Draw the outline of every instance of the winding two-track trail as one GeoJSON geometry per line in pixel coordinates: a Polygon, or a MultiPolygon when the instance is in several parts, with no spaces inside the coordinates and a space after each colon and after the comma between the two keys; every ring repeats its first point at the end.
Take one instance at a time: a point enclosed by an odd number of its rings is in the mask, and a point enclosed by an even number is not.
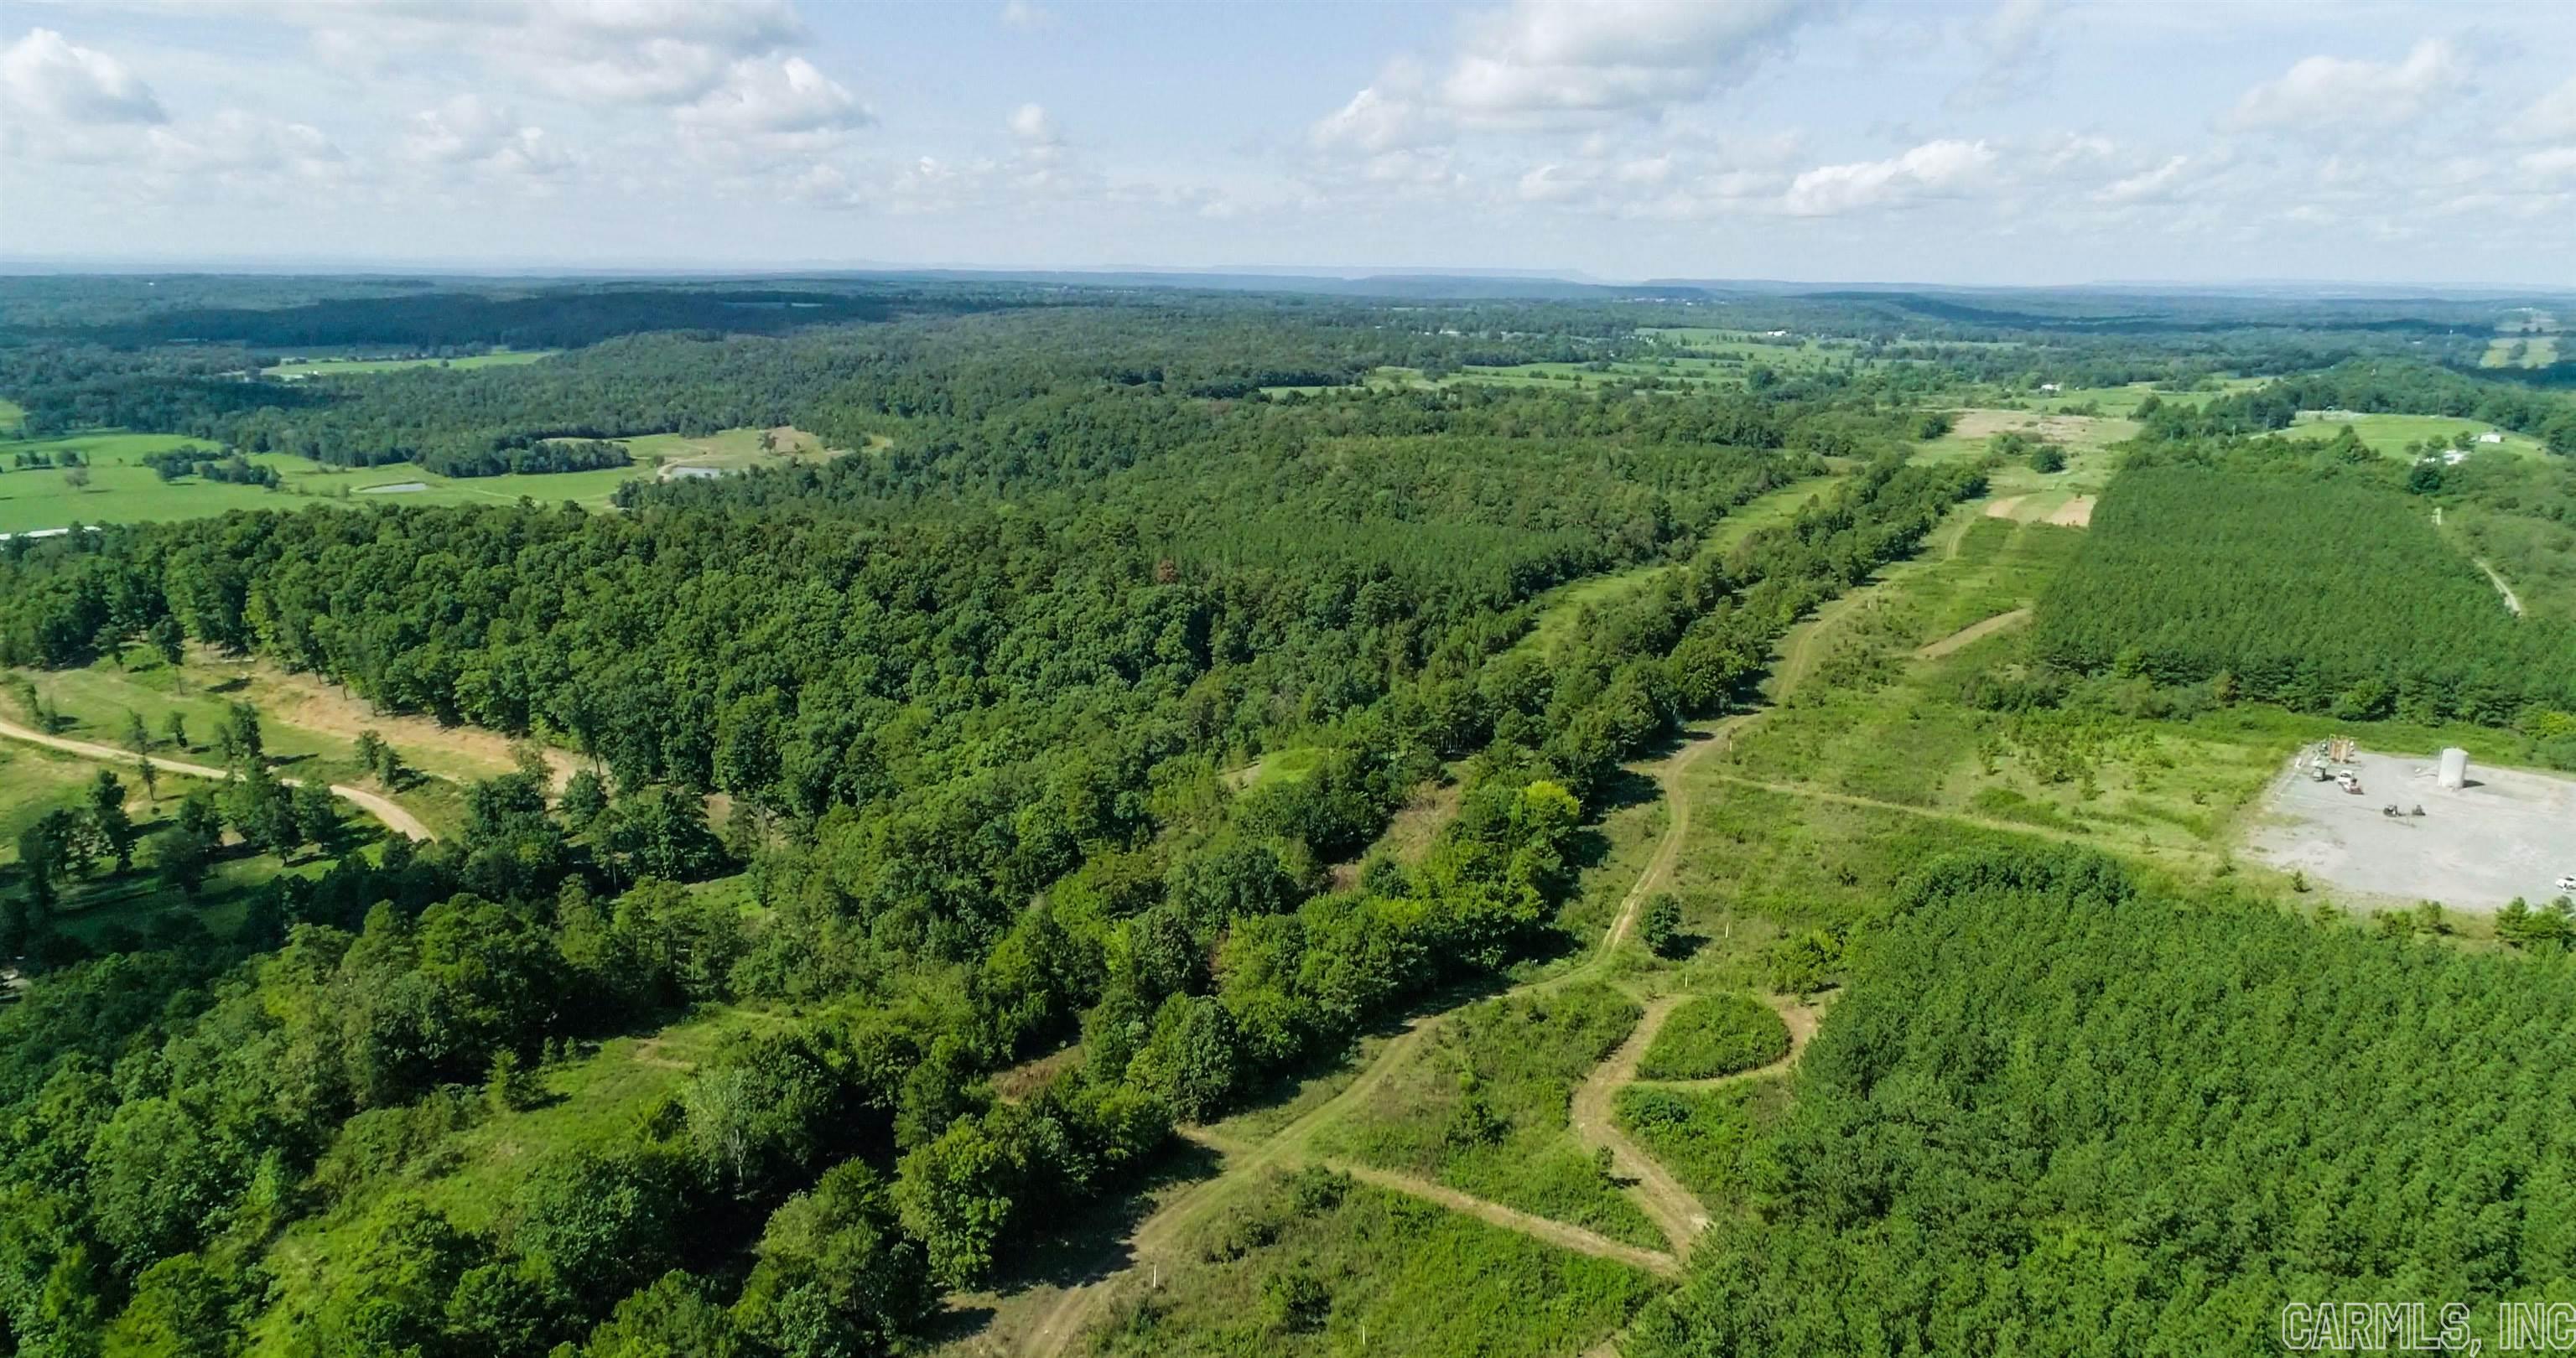
{"type": "MultiPolygon", "coordinates": [[[[140,758],[160,771],[211,780],[223,780],[230,775],[223,769],[156,756],[139,756],[119,748],[47,735],[0,718],[0,737],[15,739],[75,755],[116,764],[128,764],[140,758]]],[[[326,790],[364,810],[391,829],[418,841],[435,839],[433,832],[413,814],[379,794],[350,786],[330,784],[326,790]]],[[[279,781],[288,786],[300,786],[304,780],[281,776],[279,781]]]]}
{"type": "Polygon", "coordinates": [[[1666,1238],[1672,1251],[1679,1256],[1710,1222],[1708,1208],[1656,1159],[1629,1140],[1614,1122],[1613,1103],[1617,1090],[1633,1081],[1642,1057],[1672,1012],[1689,997],[1677,993],[1652,1000],[1633,1032],[1575,1091],[1570,1104],[1570,1121],[1577,1138],[1587,1145],[1609,1149],[1614,1170],[1629,1179],[1632,1196],[1666,1238]]]}
{"type": "MultiPolygon", "coordinates": [[[[1204,1219],[1262,1170],[1320,1163],[1378,1187],[1409,1194],[1575,1251],[1630,1264],[1669,1277],[1679,1274],[1681,1239],[1672,1254],[1643,1250],[1565,1223],[1540,1218],[1416,1177],[1316,1156],[1310,1148],[1316,1131],[1360,1105],[1396,1072],[1450,1011],[1411,1018],[1348,1085],[1253,1146],[1196,1128],[1180,1133],[1220,1155],[1220,1171],[1172,1198],[1138,1225],[1124,1244],[1133,1261],[1122,1271],[1066,1290],[1022,1337],[1016,1352],[1026,1358],[1061,1358],[1115,1296],[1119,1281],[1150,1260],[1172,1250],[1192,1224],[1204,1219]]],[[[1605,969],[1620,942],[1632,932],[1647,900],[1664,887],[1680,858],[1689,830],[1689,799],[1682,777],[1699,759],[1727,745],[1758,713],[1724,719],[1708,728],[1683,733],[1687,743],[1660,762],[1653,772],[1672,811],[1655,853],[1625,896],[1593,954],[1570,969],[1514,987],[1506,995],[1557,988],[1605,969]]],[[[1661,1225],[1664,1218],[1650,1196],[1641,1192],[1637,1199],[1661,1225]]]]}
{"type": "MultiPolygon", "coordinates": [[[[1576,1091],[1571,1113],[1575,1132],[1588,1145],[1610,1147],[1615,1166],[1630,1177],[1629,1192],[1671,1242],[1670,1254],[1644,1250],[1565,1223],[1530,1215],[1417,1177],[1316,1155],[1311,1148],[1316,1131],[1358,1106],[1385,1082],[1453,1010],[1410,1018],[1349,1084],[1254,1145],[1200,1127],[1178,1133],[1219,1156],[1218,1172],[1175,1195],[1135,1226],[1123,1244],[1126,1267],[1064,1290],[1010,1350],[1023,1358],[1062,1358],[1139,1269],[1171,1262],[1190,1226],[1205,1219],[1263,1171],[1317,1163],[1385,1189],[1415,1196],[1577,1252],[1627,1263],[1667,1277],[1678,1276],[1685,1247],[1709,1222],[1709,1212],[1670,1172],[1617,1131],[1609,1108],[1618,1086],[1632,1082],[1637,1062],[1682,996],[1652,1001],[1634,1032],[1576,1091]]],[[[1549,990],[1605,971],[1653,896],[1668,884],[1689,838],[1692,804],[1685,777],[1700,760],[1731,743],[1767,713],[1767,707],[1682,732],[1683,744],[1651,768],[1670,813],[1654,854],[1624,897],[1592,955],[1563,971],[1510,988],[1505,996],[1549,990]]],[[[1874,589],[1908,568],[1901,563],[1869,585],[1829,602],[1783,643],[1769,700],[1776,705],[1814,671],[1823,641],[1874,589]]],[[[1774,1000],[1793,1036],[1790,1054],[1767,1066],[1721,1078],[1721,1082],[1778,1074],[1796,1064],[1817,1026],[1818,1010],[1774,1000]]],[[[1975,510],[1962,508],[1962,520],[1926,548],[1953,550],[1975,510]]]]}

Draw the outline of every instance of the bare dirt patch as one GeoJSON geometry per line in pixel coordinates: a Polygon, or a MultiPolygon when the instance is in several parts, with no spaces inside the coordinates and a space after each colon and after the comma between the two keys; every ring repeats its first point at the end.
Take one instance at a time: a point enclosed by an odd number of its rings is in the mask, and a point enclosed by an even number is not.
{"type": "Polygon", "coordinates": [[[2058,526],[2088,527],[2097,498],[2088,494],[2073,498],[2050,515],[2045,522],[2058,526]]]}
{"type": "Polygon", "coordinates": [[[2015,517],[2016,511],[2026,496],[2015,495],[1993,499],[1986,504],[1984,511],[1985,517],[2008,519],[2015,517]]]}
{"type": "Polygon", "coordinates": [[[2028,621],[2032,614],[2030,607],[2022,607],[1985,619],[1915,650],[1915,658],[1936,660],[1995,633],[2028,621]]]}
{"type": "Polygon", "coordinates": [[[2442,789],[2433,775],[2434,758],[2362,753],[2353,766],[2363,791],[2352,795],[2296,766],[2284,770],[2265,796],[2263,822],[2248,845],[2253,855],[2285,871],[2294,871],[2377,904],[2408,904],[2425,899],[2483,914],[2517,896],[2536,903],[2553,897],[2556,877],[2576,871],[2576,779],[2471,763],[2467,788],[2442,789]],[[2406,814],[2419,804],[2427,810],[2423,818],[2406,814]],[[2400,816],[2382,814],[2390,803],[2399,807],[2400,816]]]}
{"type": "MultiPolygon", "coordinates": [[[[410,762],[440,774],[462,771],[431,767],[440,761],[422,759],[426,752],[450,755],[456,763],[485,774],[505,773],[516,767],[512,741],[500,733],[470,726],[444,727],[429,718],[381,712],[345,688],[312,675],[288,672],[268,663],[229,658],[207,648],[191,648],[189,666],[246,680],[243,697],[284,723],[353,741],[360,732],[373,729],[410,762]]],[[[549,748],[544,753],[558,791],[578,765],[572,753],[549,748]]]]}

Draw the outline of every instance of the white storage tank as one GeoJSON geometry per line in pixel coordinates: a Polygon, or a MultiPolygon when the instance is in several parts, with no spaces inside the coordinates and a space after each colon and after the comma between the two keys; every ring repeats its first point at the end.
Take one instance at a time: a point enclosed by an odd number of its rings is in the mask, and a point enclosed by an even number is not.
{"type": "Polygon", "coordinates": [[[2465,785],[2467,776],[2468,756],[2464,748],[2450,747],[2441,752],[2438,771],[2438,786],[2447,789],[2462,789],[2465,785]]]}

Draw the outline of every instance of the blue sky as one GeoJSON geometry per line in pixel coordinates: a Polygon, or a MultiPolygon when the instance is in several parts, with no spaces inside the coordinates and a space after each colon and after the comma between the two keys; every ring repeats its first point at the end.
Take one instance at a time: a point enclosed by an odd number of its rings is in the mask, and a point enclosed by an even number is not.
{"type": "Polygon", "coordinates": [[[0,25],[0,255],[23,260],[777,268],[864,264],[1533,269],[1597,276],[2012,283],[2124,280],[2576,283],[2576,6],[2239,1],[1507,0],[1460,4],[1096,4],[1043,0],[887,5],[780,0],[8,0],[0,25]]]}

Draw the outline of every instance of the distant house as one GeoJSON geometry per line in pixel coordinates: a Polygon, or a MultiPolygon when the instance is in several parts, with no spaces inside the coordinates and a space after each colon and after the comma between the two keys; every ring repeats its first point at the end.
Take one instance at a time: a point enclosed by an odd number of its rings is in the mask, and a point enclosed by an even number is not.
{"type": "Polygon", "coordinates": [[[2050,394],[2059,393],[2062,389],[2062,384],[2053,382],[2041,384],[2038,390],[2043,393],[2050,394]]]}
{"type": "Polygon", "coordinates": [[[2455,466],[2465,461],[2468,454],[2464,451],[2455,449],[2444,452],[2443,459],[2445,465],[2455,466]]]}
{"type": "Polygon", "coordinates": [[[2477,435],[2475,441],[2481,444],[2502,444],[2505,440],[2504,435],[2497,431],[2486,431],[2477,435]]]}

